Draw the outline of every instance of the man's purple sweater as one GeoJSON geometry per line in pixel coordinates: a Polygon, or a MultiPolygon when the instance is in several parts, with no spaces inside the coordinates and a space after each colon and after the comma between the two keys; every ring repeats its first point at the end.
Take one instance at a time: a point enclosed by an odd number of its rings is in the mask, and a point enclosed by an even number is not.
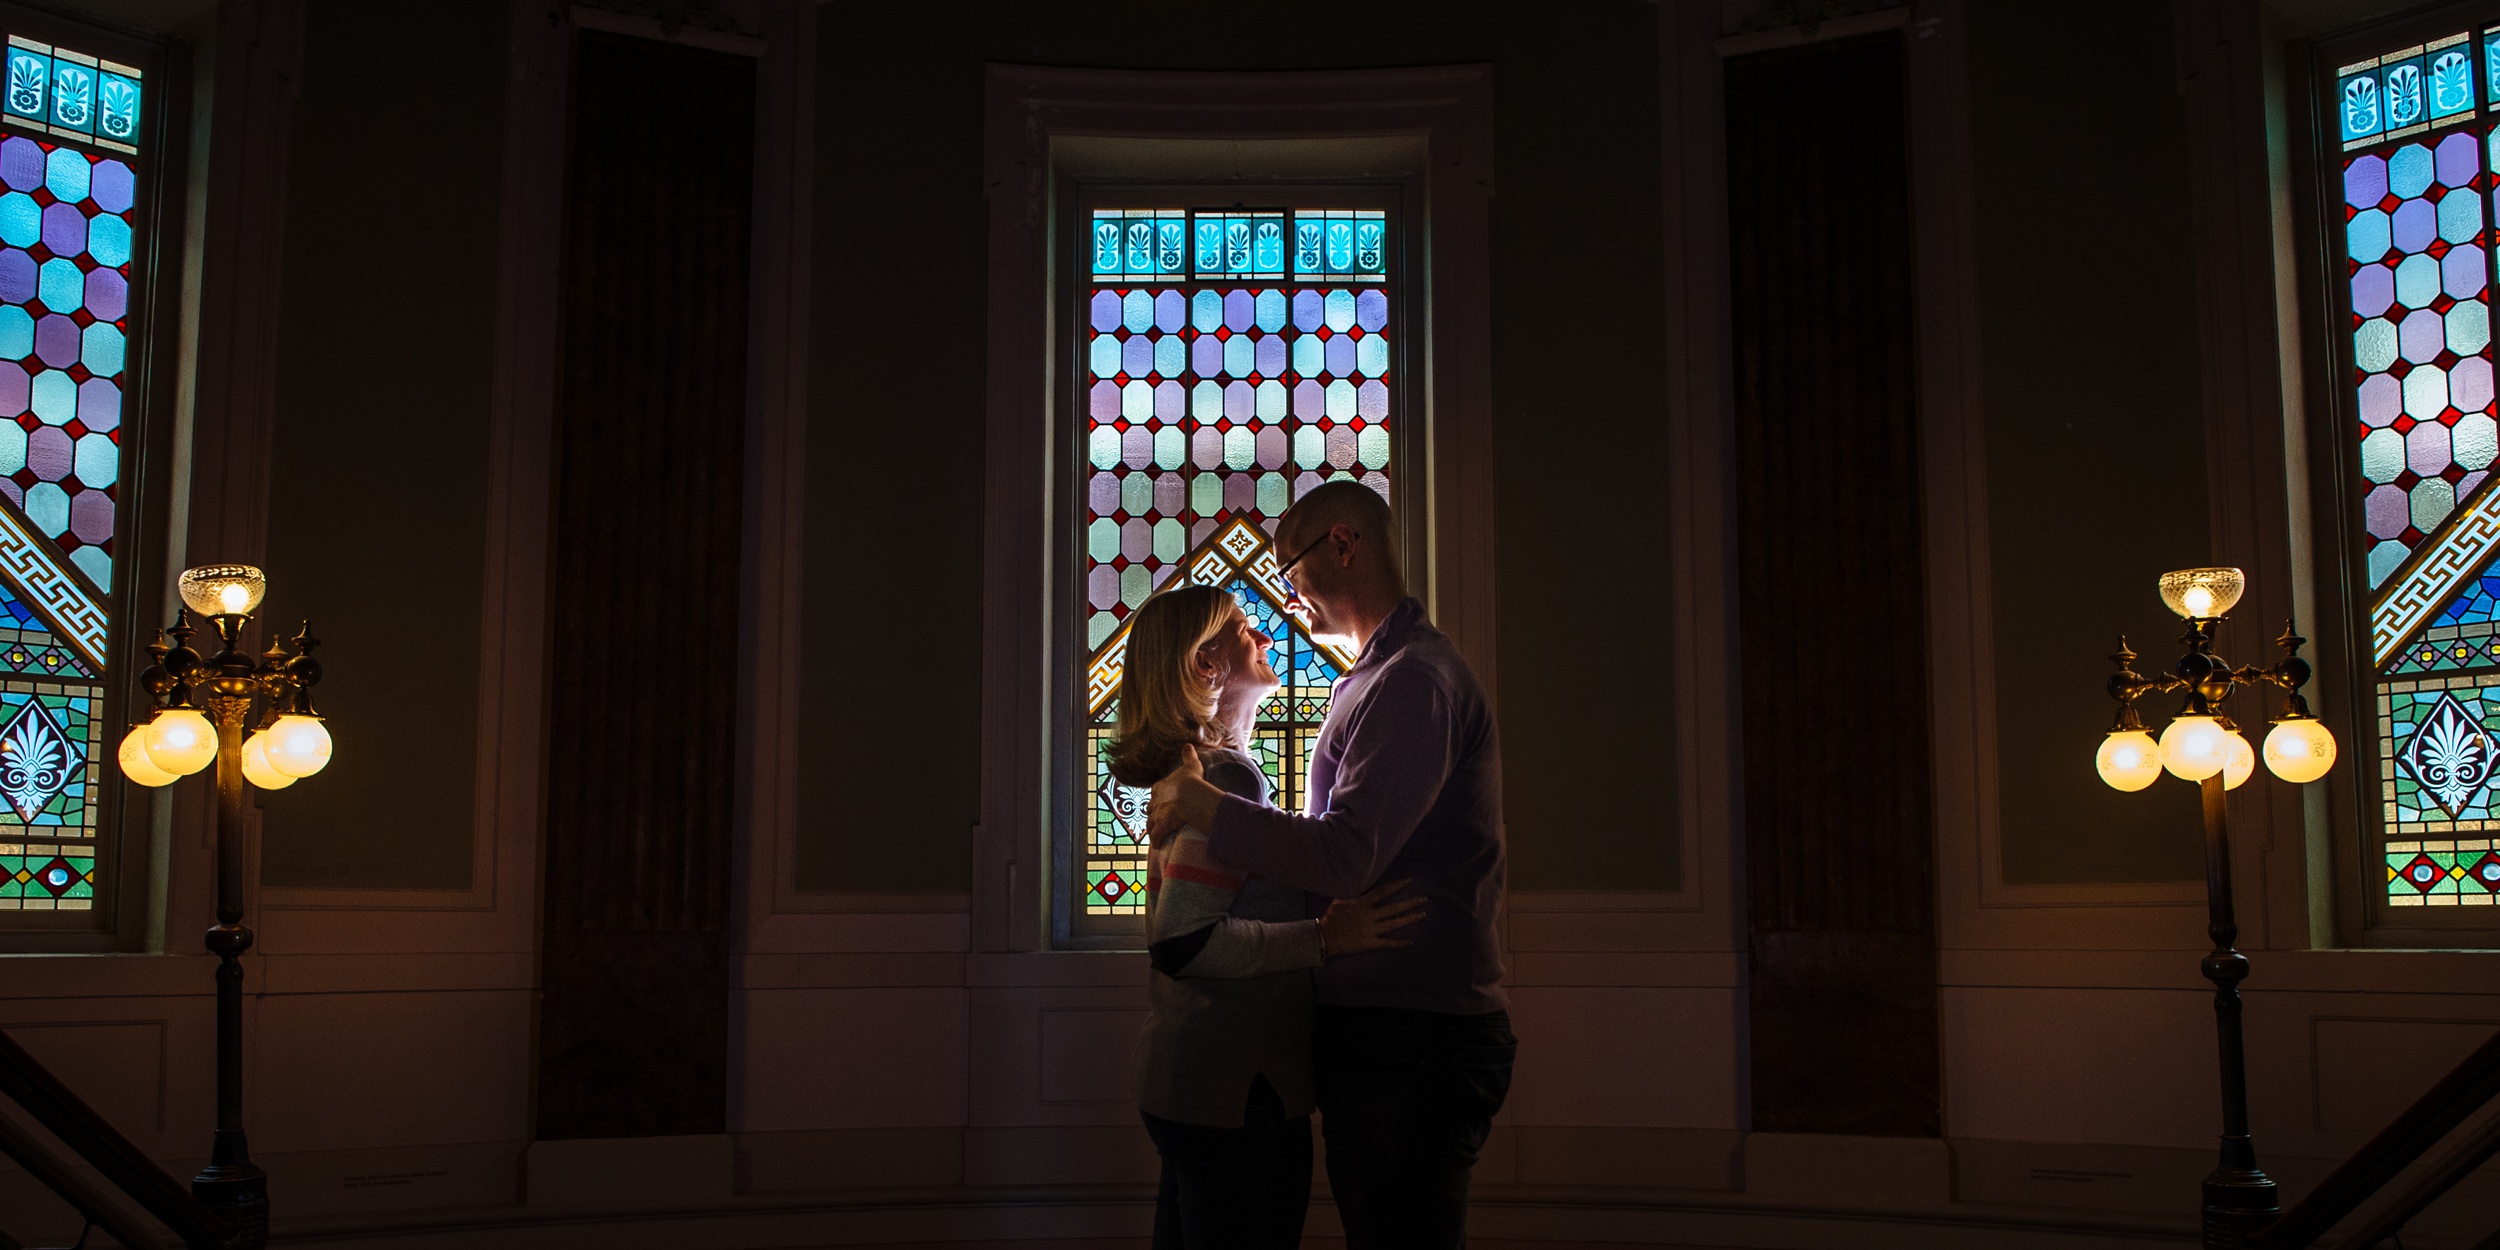
{"type": "Polygon", "coordinates": [[[1308,891],[1322,900],[1356,897],[1384,881],[1412,879],[1402,895],[1425,898],[1421,921],[1391,933],[1413,945],[1329,959],[1316,973],[1321,1004],[1393,1007],[1476,1015],[1507,1007],[1493,927],[1504,885],[1498,742],[1491,710],[1470,667],[1445,635],[1429,624],[1420,601],[1409,598],[1380,624],[1354,667],[1338,680],[1311,758],[1305,815],[1292,815],[1226,795],[1209,832],[1209,851],[1222,862],[1308,891]]]}

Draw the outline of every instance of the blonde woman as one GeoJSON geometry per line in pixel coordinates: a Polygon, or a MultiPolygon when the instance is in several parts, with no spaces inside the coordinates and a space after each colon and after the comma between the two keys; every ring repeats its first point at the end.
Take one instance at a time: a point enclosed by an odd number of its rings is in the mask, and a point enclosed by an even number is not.
{"type": "MultiPolygon", "coordinates": [[[[1203,831],[1187,827],[1150,851],[1147,912],[1151,1011],[1136,1063],[1141,1112],[1163,1162],[1154,1236],[1155,1250],[1289,1250],[1299,1244],[1311,1178],[1311,1026],[1314,992],[1309,970],[1328,960],[1407,943],[1385,934],[1419,918],[1418,901],[1386,902],[1405,882],[1392,883],[1352,902],[1335,902],[1316,920],[1314,901],[1299,889],[1238,873],[1209,856],[1203,831]]],[[[1131,628],[1119,700],[1119,736],[1110,749],[1110,771],[1124,786],[1150,787],[1192,752],[1208,783],[1255,803],[1268,803],[1266,776],[1246,750],[1258,706],[1280,683],[1266,656],[1272,641],[1256,630],[1230,594],[1190,584],[1161,593],[1143,605],[1131,628]]]]}

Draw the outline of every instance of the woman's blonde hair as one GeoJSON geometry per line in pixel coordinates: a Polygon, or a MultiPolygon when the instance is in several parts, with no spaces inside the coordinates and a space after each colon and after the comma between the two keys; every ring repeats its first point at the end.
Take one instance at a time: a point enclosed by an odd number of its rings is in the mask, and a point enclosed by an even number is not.
{"type": "Polygon", "coordinates": [[[1230,596],[1213,586],[1189,584],[1154,595],[1141,607],[1130,629],[1118,699],[1118,736],[1108,749],[1110,773],[1123,785],[1149,787],[1175,768],[1184,749],[1226,745],[1223,731],[1213,723],[1218,699],[1214,684],[1198,674],[1193,661],[1198,649],[1228,626],[1234,605],[1230,596]]]}

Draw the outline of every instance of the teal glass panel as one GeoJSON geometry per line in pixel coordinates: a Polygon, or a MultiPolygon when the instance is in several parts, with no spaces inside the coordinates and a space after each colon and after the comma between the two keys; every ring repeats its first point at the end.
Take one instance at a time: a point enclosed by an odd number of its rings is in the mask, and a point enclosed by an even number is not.
{"type": "Polygon", "coordinates": [[[2472,46],[2466,36],[2460,35],[2427,51],[2425,69],[2429,119],[2434,123],[2472,113],[2477,104],[2476,79],[2472,46]]]}
{"type": "Polygon", "coordinates": [[[5,95],[0,95],[0,109],[10,116],[40,122],[48,118],[51,75],[51,57],[46,53],[13,46],[8,51],[8,71],[5,95]]]}
{"type": "Polygon", "coordinates": [[[2380,93],[2389,131],[2400,131],[2427,121],[2427,94],[2421,55],[2417,54],[2390,61],[2383,61],[2380,70],[2380,93]]]}

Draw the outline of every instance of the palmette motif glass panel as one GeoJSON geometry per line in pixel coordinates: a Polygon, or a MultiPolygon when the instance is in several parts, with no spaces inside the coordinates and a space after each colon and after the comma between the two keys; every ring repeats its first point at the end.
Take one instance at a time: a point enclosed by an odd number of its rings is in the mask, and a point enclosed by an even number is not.
{"type": "Polygon", "coordinates": [[[1251,746],[1281,807],[1300,811],[1309,753],[1334,683],[1354,658],[1316,644],[1287,616],[1272,543],[1274,527],[1294,499],[1323,481],[1347,477],[1389,494],[1392,390],[1388,220],[1380,210],[1097,209],[1088,226],[1092,273],[1084,317],[1085,464],[1081,470],[1082,615],[1088,659],[1080,721],[1088,736],[1075,903],[1083,916],[1140,915],[1145,903],[1145,794],[1116,784],[1103,755],[1115,735],[1116,697],[1129,620],[1147,597],[1181,577],[1226,589],[1276,645],[1268,657],[1285,685],[1263,706],[1251,746]]]}
{"type": "Polygon", "coordinates": [[[99,809],[107,771],[103,757],[113,739],[102,713],[123,484],[124,397],[132,360],[133,275],[140,249],[136,155],[141,145],[142,72],[83,52],[12,35],[0,88],[0,911],[92,909],[97,892],[99,809]]]}

